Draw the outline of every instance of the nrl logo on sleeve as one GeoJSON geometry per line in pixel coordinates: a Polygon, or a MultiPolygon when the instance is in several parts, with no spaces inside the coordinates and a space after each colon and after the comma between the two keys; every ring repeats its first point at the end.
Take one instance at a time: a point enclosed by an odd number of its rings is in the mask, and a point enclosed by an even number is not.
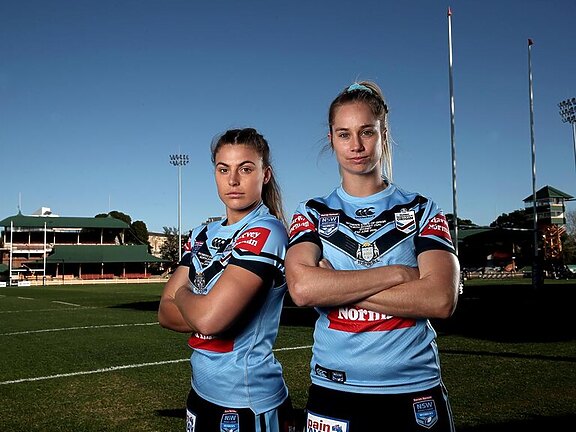
{"type": "Polygon", "coordinates": [[[318,232],[322,235],[327,237],[331,235],[337,231],[339,226],[339,213],[331,213],[329,214],[324,214],[320,215],[318,232]]]}
{"type": "Polygon", "coordinates": [[[406,234],[410,234],[416,230],[416,221],[415,212],[412,210],[403,209],[398,213],[394,213],[395,219],[395,225],[398,230],[406,234]]]}

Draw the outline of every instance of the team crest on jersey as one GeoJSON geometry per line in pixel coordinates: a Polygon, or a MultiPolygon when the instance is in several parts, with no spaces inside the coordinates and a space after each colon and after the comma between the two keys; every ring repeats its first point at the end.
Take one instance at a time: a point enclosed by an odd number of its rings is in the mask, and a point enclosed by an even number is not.
{"type": "Polygon", "coordinates": [[[416,230],[416,221],[415,212],[412,210],[402,209],[399,213],[395,213],[395,225],[398,230],[406,234],[410,234],[416,230]]]}
{"type": "Polygon", "coordinates": [[[318,232],[322,235],[327,237],[331,235],[337,231],[339,226],[339,213],[331,213],[329,214],[324,214],[320,215],[319,222],[318,232]]]}
{"type": "Polygon", "coordinates": [[[202,272],[200,272],[195,275],[193,283],[194,287],[193,288],[193,292],[196,294],[206,294],[206,287],[205,289],[206,283],[205,278],[202,272]]]}
{"type": "Polygon", "coordinates": [[[358,245],[358,250],[357,248],[356,256],[358,263],[366,266],[370,266],[377,262],[379,257],[380,253],[375,243],[365,242],[358,245]]]}
{"type": "Polygon", "coordinates": [[[235,410],[225,410],[221,418],[220,427],[220,432],[239,432],[240,428],[239,419],[239,413],[235,410]]]}
{"type": "Polygon", "coordinates": [[[438,420],[438,413],[435,404],[434,400],[430,397],[424,397],[426,398],[421,398],[414,401],[413,407],[415,418],[417,424],[428,429],[434,426],[438,420]]]}

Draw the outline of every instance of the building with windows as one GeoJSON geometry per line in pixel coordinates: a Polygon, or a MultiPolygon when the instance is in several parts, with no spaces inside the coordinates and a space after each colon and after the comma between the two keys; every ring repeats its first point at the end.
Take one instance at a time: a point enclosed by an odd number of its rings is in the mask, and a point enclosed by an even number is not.
{"type": "Polygon", "coordinates": [[[24,215],[20,212],[0,221],[0,266],[8,276],[8,283],[13,284],[22,281],[44,282],[49,281],[115,279],[145,279],[151,277],[150,264],[164,262],[161,258],[151,255],[146,244],[126,244],[125,239],[130,229],[129,225],[123,221],[110,217],[62,217],[55,215],[47,208],[43,208],[31,215],[24,215]]]}

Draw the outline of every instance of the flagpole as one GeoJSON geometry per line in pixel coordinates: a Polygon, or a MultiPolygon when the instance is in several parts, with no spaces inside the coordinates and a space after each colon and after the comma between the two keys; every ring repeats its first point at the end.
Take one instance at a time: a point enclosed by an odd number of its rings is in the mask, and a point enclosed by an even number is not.
{"type": "Polygon", "coordinates": [[[455,133],[454,106],[453,78],[452,35],[451,16],[453,15],[449,6],[448,11],[448,27],[449,49],[449,78],[450,100],[450,114],[451,136],[452,175],[453,207],[453,215],[454,237],[453,241],[456,255],[458,256],[458,224],[457,209],[456,186],[456,162],[455,133]]]}
{"type": "Polygon", "coordinates": [[[531,145],[532,175],[533,214],[533,255],[532,284],[534,288],[538,288],[540,285],[540,275],[542,271],[540,264],[538,246],[538,231],[537,208],[536,185],[536,154],[534,134],[534,121],[533,98],[533,85],[532,72],[531,51],[533,43],[532,39],[528,39],[528,60],[529,82],[530,123],[531,145]]]}

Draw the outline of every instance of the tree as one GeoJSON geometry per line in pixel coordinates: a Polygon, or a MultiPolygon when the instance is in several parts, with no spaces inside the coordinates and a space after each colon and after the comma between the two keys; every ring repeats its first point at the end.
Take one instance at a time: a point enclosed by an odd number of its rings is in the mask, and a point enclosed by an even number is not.
{"type": "Polygon", "coordinates": [[[149,245],[148,237],[149,239],[149,233],[146,225],[143,221],[137,220],[139,221],[134,221],[131,225],[131,232],[137,241],[143,244],[149,245]]]}
{"type": "Polygon", "coordinates": [[[494,221],[490,225],[490,227],[509,228],[516,228],[533,229],[533,223],[530,219],[528,211],[524,209],[522,210],[516,210],[509,214],[505,213],[501,215],[494,221]]]}
{"type": "Polygon", "coordinates": [[[161,245],[160,250],[161,258],[168,261],[172,264],[177,264],[179,257],[179,246],[178,229],[175,227],[163,227],[164,234],[166,235],[166,241],[161,245]]]}
{"type": "MultiPolygon", "coordinates": [[[[458,217],[457,219],[459,228],[460,227],[476,227],[478,226],[469,219],[462,219],[458,217]]],[[[453,221],[454,215],[451,213],[447,213],[445,216],[450,229],[454,229],[454,226],[453,221]]]]}
{"type": "Polygon", "coordinates": [[[132,223],[132,220],[130,216],[126,214],[115,210],[108,213],[108,215],[112,217],[125,222],[129,225],[133,224],[132,223]]]}
{"type": "Polygon", "coordinates": [[[566,231],[563,235],[562,238],[564,261],[567,264],[576,264],[576,210],[566,211],[566,231]]]}

